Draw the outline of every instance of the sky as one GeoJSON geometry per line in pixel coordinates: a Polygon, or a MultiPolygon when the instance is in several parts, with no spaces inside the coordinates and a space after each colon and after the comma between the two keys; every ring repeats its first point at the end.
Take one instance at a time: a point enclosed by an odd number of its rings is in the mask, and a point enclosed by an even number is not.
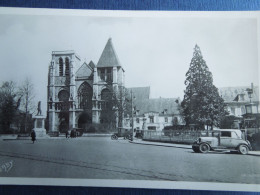
{"type": "Polygon", "coordinates": [[[14,80],[19,86],[27,76],[34,84],[36,102],[42,101],[43,114],[46,110],[48,66],[51,60],[51,51],[74,50],[81,58],[81,62],[92,60],[96,65],[107,42],[111,36],[118,58],[125,71],[126,80],[125,81],[126,87],[142,87],[151,86],[151,98],[165,97],[163,98],[183,98],[185,75],[189,68],[193,54],[193,50],[196,44],[200,47],[203,57],[213,76],[213,83],[218,87],[241,86],[249,86],[252,82],[257,86],[259,82],[258,75],[257,20],[253,18],[219,17],[168,17],[164,18],[155,16],[143,17],[110,17],[39,15],[11,15],[5,14],[0,16],[0,82],[14,80]]]}

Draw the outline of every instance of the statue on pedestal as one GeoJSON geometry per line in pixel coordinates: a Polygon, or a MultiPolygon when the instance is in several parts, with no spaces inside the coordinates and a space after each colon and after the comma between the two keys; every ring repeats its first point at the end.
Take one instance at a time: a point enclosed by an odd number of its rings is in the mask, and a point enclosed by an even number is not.
{"type": "Polygon", "coordinates": [[[33,117],[34,121],[34,126],[33,130],[35,134],[36,137],[39,138],[44,138],[48,137],[46,133],[45,124],[45,118],[42,114],[41,105],[41,101],[38,102],[37,114],[33,117]]]}
{"type": "Polygon", "coordinates": [[[37,115],[42,115],[41,106],[41,101],[38,102],[37,114],[35,115],[39,116],[37,115]]]}

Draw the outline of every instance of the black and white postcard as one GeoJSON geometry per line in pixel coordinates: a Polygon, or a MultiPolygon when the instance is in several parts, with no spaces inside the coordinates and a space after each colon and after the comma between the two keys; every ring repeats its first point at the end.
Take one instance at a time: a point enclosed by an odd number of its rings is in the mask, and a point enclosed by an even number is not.
{"type": "Polygon", "coordinates": [[[200,12],[114,11],[72,10],[10,8],[0,8],[0,173],[0,184],[35,185],[94,186],[117,187],[158,188],[260,191],[260,116],[259,93],[259,26],[260,12],[200,12]]]}

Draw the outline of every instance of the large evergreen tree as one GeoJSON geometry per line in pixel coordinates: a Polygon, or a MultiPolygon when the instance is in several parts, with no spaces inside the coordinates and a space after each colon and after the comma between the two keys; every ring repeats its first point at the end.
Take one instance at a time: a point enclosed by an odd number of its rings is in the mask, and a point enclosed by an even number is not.
{"type": "Polygon", "coordinates": [[[204,59],[203,58],[202,54],[198,45],[196,45],[194,49],[193,57],[191,61],[189,70],[186,74],[186,78],[185,82],[186,88],[183,101],[181,105],[182,105],[184,118],[187,125],[192,124],[196,124],[202,128],[206,125],[211,127],[215,126],[219,127],[220,120],[227,114],[224,107],[224,100],[219,96],[218,89],[214,86],[213,81],[212,74],[209,70],[204,59]]]}

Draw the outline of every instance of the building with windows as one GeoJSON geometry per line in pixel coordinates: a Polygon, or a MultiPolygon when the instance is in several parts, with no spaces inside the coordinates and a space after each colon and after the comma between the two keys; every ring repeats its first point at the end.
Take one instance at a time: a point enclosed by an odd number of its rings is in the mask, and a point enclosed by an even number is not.
{"type": "MultiPolygon", "coordinates": [[[[180,112],[180,104],[181,102],[180,98],[150,98],[150,87],[137,87],[128,89],[133,92],[134,100],[133,99],[134,111],[133,119],[134,125],[134,129],[139,130],[139,129],[148,130],[153,130],[160,131],[164,129],[164,127],[176,125],[183,125],[184,123],[183,119],[180,112]]],[[[131,121],[129,117],[126,123],[130,128],[131,121]]]]}
{"type": "Polygon", "coordinates": [[[232,128],[241,128],[241,125],[244,125],[245,119],[246,114],[250,113],[256,113],[254,114],[260,113],[259,106],[259,87],[252,84],[250,85],[252,86],[240,87],[227,87],[219,88],[219,92],[221,97],[223,98],[226,105],[226,109],[229,113],[230,114],[228,115],[233,117],[234,121],[232,128]],[[251,111],[249,110],[247,109],[251,109],[251,111]]]}

